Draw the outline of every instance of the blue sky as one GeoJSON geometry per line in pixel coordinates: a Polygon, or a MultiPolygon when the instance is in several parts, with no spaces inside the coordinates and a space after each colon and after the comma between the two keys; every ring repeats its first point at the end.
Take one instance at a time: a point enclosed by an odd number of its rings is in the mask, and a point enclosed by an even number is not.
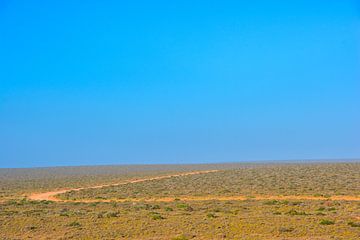
{"type": "Polygon", "coordinates": [[[152,163],[184,163],[264,160],[338,158],[359,158],[360,153],[360,2],[355,0],[246,1],[18,1],[2,0],[0,4],[0,167],[21,167],[69,165],[152,163]]]}

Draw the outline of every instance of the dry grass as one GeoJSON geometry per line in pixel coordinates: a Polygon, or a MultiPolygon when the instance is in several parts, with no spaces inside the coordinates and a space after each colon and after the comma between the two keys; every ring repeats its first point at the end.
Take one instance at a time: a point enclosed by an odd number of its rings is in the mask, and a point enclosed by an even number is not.
{"type": "Polygon", "coordinates": [[[268,195],[296,195],[321,196],[325,197],[343,195],[360,195],[360,164],[352,164],[331,164],[283,165],[247,166],[237,169],[227,170],[201,175],[195,175],[176,177],[154,181],[147,181],[124,185],[115,186],[96,189],[88,189],[70,192],[61,195],[61,199],[70,199],[74,200],[85,199],[118,199],[135,198],[174,197],[180,198],[184,196],[236,196],[240,195],[245,196],[268,195]]]}
{"type": "MultiPolygon", "coordinates": [[[[360,239],[360,203],[355,201],[265,200],[253,200],[250,195],[261,194],[274,194],[339,195],[359,195],[360,163],[343,164],[301,164],[279,165],[238,165],[229,170],[203,175],[189,176],[145,182],[101,189],[86,190],[61,196],[68,198],[89,198],[100,196],[104,198],[122,197],[130,198],[173,196],[205,196],[209,194],[221,196],[231,196],[235,194],[249,195],[246,201],[188,201],[179,200],[168,202],[110,202],[76,203],[20,200],[18,194],[13,200],[0,204],[0,239],[183,239],[324,239],[360,239]]],[[[74,181],[74,178],[67,176],[69,182],[76,186],[103,183],[105,178],[111,181],[128,177],[120,174],[106,175],[95,175],[88,184],[84,180],[74,181]]],[[[30,188],[22,187],[20,192],[30,190],[41,191],[52,187],[50,182],[41,187],[35,186],[30,188]]],[[[175,169],[161,171],[147,172],[137,175],[142,176],[175,172],[175,169]]],[[[64,182],[58,183],[55,176],[54,183],[55,188],[63,186],[64,182]]]]}

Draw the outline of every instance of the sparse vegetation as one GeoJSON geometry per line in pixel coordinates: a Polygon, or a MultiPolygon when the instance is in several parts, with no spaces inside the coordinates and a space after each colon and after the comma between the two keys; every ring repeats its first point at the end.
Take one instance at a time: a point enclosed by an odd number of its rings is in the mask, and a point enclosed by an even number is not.
{"type": "Polygon", "coordinates": [[[307,213],[303,211],[298,211],[293,209],[288,212],[286,213],[289,215],[294,215],[292,216],[297,215],[309,215],[307,213]]]}
{"type": "Polygon", "coordinates": [[[279,230],[280,233],[286,233],[294,231],[294,228],[292,227],[280,227],[279,230]]]}
{"type": "Polygon", "coordinates": [[[80,227],[81,225],[79,222],[75,221],[70,223],[69,222],[68,226],[73,227],[80,227]]]}
{"type": "Polygon", "coordinates": [[[320,221],[320,224],[323,225],[331,225],[335,224],[335,222],[331,220],[328,220],[324,219],[320,221]]]}
{"type": "Polygon", "coordinates": [[[68,199],[90,199],[96,202],[58,202],[29,200],[19,193],[39,192],[49,189],[63,187],[68,183],[68,188],[115,181],[121,179],[169,174],[175,171],[175,167],[168,171],[137,173],[128,172],[124,175],[119,174],[109,175],[103,174],[90,176],[93,172],[81,180],[67,176],[57,182],[58,177],[54,175],[53,180],[45,180],[42,186],[39,180],[29,180],[38,183],[30,187],[22,186],[17,188],[23,180],[16,183],[15,178],[0,183],[4,202],[0,203],[0,239],[152,239],[260,239],[331,239],[357,239],[360,234],[360,224],[355,216],[360,216],[359,202],[338,200],[296,200],[272,199],[256,200],[257,194],[272,195],[300,195],[313,196],[317,194],[324,196],[354,195],[359,194],[360,164],[356,163],[308,164],[238,165],[232,169],[223,168],[221,172],[190,176],[178,177],[100,189],[89,189],[77,192],[70,192],[60,197],[68,199]],[[186,196],[209,196],[231,196],[235,195],[254,196],[241,200],[223,200],[187,201],[186,196]],[[142,198],[156,198],[165,196],[168,202],[143,201],[142,198]],[[127,200],[133,198],[137,201],[114,202],[113,199],[122,199],[127,200]],[[12,186],[16,194],[10,194],[12,186]],[[103,203],[99,200],[110,200],[103,203]],[[52,186],[51,181],[55,182],[52,186]]]}
{"type": "Polygon", "coordinates": [[[186,236],[182,235],[175,237],[171,240],[188,240],[188,238],[186,236]]]}
{"type": "Polygon", "coordinates": [[[360,228],[360,222],[348,222],[348,225],[352,227],[356,227],[360,228]]]}
{"type": "MultiPolygon", "coordinates": [[[[231,196],[238,195],[247,196],[248,199],[253,199],[258,195],[299,195],[316,196],[326,198],[331,196],[346,195],[353,195],[360,192],[360,186],[355,179],[360,179],[360,164],[350,163],[336,164],[298,164],[276,165],[246,165],[237,169],[232,169],[201,175],[193,175],[163,179],[160,181],[150,181],[118,186],[95,189],[88,189],[75,192],[70,192],[60,195],[62,199],[90,199],[101,196],[104,199],[137,199],[159,197],[173,197],[181,200],[183,196],[231,196]]],[[[287,204],[277,200],[270,200],[263,203],[267,205],[287,204]]]]}
{"type": "Polygon", "coordinates": [[[160,213],[156,212],[150,212],[150,215],[153,220],[160,220],[165,218],[163,216],[162,217],[160,213]]]}

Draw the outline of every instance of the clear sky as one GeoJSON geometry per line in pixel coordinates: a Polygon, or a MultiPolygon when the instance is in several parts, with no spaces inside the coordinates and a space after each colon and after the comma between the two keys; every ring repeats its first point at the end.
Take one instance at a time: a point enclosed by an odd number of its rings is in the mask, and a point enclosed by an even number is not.
{"type": "Polygon", "coordinates": [[[213,1],[32,1],[0,0],[0,167],[20,167],[70,165],[151,163],[185,163],[285,159],[360,158],[360,4],[359,0],[213,1]]]}

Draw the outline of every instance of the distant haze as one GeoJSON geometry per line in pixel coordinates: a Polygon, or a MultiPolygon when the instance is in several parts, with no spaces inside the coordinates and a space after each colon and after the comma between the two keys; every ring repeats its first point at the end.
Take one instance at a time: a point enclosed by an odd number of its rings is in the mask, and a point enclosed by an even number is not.
{"type": "Polygon", "coordinates": [[[355,159],[360,157],[360,5],[358,0],[328,1],[295,0],[291,1],[153,1],[0,1],[0,168],[71,165],[234,162],[260,160],[329,159],[355,159]]]}

